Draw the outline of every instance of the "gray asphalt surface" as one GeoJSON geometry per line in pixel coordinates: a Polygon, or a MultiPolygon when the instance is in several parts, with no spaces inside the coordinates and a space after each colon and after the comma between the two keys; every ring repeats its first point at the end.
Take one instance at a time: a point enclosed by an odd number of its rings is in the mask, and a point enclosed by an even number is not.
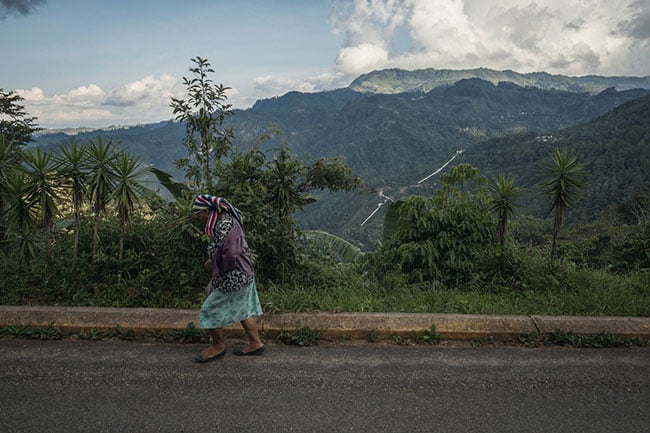
{"type": "Polygon", "coordinates": [[[261,357],[237,357],[229,353],[222,360],[203,365],[194,364],[190,359],[203,346],[157,343],[64,341],[37,341],[0,339],[0,432],[336,432],[646,432],[650,432],[650,348],[614,349],[586,349],[564,348],[399,346],[392,344],[340,344],[302,348],[269,344],[267,354],[261,357]]]}

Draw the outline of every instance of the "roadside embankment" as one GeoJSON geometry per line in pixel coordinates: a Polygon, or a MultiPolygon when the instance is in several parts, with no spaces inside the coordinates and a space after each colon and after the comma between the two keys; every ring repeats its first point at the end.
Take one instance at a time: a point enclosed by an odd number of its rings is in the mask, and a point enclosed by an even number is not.
{"type": "MultiPolygon", "coordinates": [[[[376,337],[392,337],[407,336],[428,331],[433,326],[442,339],[449,340],[484,341],[516,341],[521,335],[536,335],[543,338],[558,330],[587,336],[605,333],[622,338],[636,338],[650,340],[650,317],[595,317],[523,315],[519,316],[439,314],[381,313],[284,313],[280,314],[266,314],[259,319],[260,332],[267,338],[274,338],[282,332],[305,327],[319,331],[324,338],[346,340],[367,339],[372,335],[376,337]]],[[[94,331],[104,332],[117,328],[137,334],[151,332],[162,333],[185,328],[198,322],[198,310],[175,309],[63,307],[18,306],[0,306],[0,327],[34,328],[55,326],[65,332],[94,331]]],[[[242,332],[238,324],[226,328],[227,336],[240,336],[242,332]]]]}

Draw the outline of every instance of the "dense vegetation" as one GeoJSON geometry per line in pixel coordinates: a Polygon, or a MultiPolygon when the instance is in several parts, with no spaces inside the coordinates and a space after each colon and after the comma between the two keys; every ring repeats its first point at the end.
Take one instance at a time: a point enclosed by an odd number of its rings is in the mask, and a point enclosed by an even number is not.
{"type": "MultiPolygon", "coordinates": [[[[300,158],[340,157],[368,185],[367,189],[346,193],[317,192],[320,200],[295,215],[302,228],[328,231],[346,239],[366,251],[374,250],[381,237],[385,206],[366,224],[360,225],[384,198],[376,196],[380,190],[394,200],[411,194],[430,195],[437,187],[437,176],[421,184],[416,183],[440,166],[459,150],[466,150],[453,163],[469,162],[490,178],[502,173],[517,175],[524,186],[533,186],[538,181],[532,177],[540,161],[558,147],[574,147],[573,137],[562,142],[543,141],[544,137],[562,135],[562,129],[580,124],[593,131],[586,144],[606,141],[598,136],[609,127],[598,128],[601,115],[605,126],[610,111],[621,104],[648,95],[649,91],[641,89],[623,91],[609,90],[596,94],[528,88],[509,83],[494,84],[477,79],[466,79],[449,86],[438,87],[427,93],[408,93],[388,95],[361,93],[346,89],[308,94],[292,92],[280,97],[259,101],[249,110],[233,110],[224,120],[224,126],[233,131],[232,148],[246,151],[258,146],[267,153],[285,145],[300,158]],[[281,132],[258,144],[259,138],[274,129],[281,132]]],[[[185,128],[182,122],[165,122],[158,124],[81,134],[75,138],[82,142],[101,136],[123,146],[144,161],[181,178],[185,173],[174,165],[174,161],[186,156],[182,143],[185,137],[185,128]]],[[[596,168],[600,183],[618,183],[615,169],[620,160],[607,157],[597,145],[589,156],[580,152],[581,159],[590,165],[593,157],[602,158],[596,168]]],[[[585,192],[587,200],[579,201],[569,218],[581,222],[592,222],[609,203],[610,198],[590,200],[591,187],[585,192]]],[[[540,218],[546,217],[546,203],[535,192],[535,188],[527,188],[533,197],[520,202],[522,212],[540,218]]],[[[40,147],[50,144],[55,147],[66,137],[62,135],[45,135],[38,138],[40,147]]],[[[625,196],[615,197],[621,200],[643,187],[633,179],[626,183],[625,196]]],[[[649,172],[637,164],[630,173],[649,172]]],[[[628,143],[634,149],[639,143],[628,143]]]]}
{"type": "MultiPolygon", "coordinates": [[[[647,98],[634,100],[595,122],[563,131],[553,143],[541,142],[536,134],[484,141],[463,161],[456,161],[439,180],[440,185],[412,196],[407,190],[400,199],[386,204],[387,213],[381,215],[381,242],[366,254],[341,239],[322,233],[302,233],[295,218],[303,210],[315,205],[313,192],[325,190],[338,194],[359,189],[359,180],[341,159],[299,156],[272,135],[258,135],[257,144],[243,149],[230,142],[225,104],[203,113],[218,120],[204,131],[188,128],[176,144],[186,143],[186,152],[203,152],[215,144],[224,146],[219,158],[207,161],[186,159],[180,164],[194,182],[176,182],[163,170],[153,170],[177,201],[162,200],[146,186],[145,168],[140,159],[114,142],[95,137],[44,150],[25,146],[26,142],[0,135],[1,193],[2,203],[0,261],[0,302],[6,304],[37,304],[172,307],[197,307],[202,299],[206,276],[202,270],[205,240],[190,211],[191,194],[208,185],[206,176],[212,176],[215,190],[236,204],[244,213],[244,224],[255,256],[261,299],[267,311],[393,311],[527,314],[650,315],[650,191],[637,185],[599,205],[605,210],[585,224],[564,224],[577,209],[576,197],[592,189],[603,153],[587,153],[588,145],[613,142],[618,150],[630,146],[648,147],[647,98]],[[481,169],[481,146],[495,158],[517,158],[517,151],[534,151],[533,165],[511,164],[516,178],[481,169]],[[554,212],[553,220],[526,213],[524,204],[532,195],[554,212]],[[541,169],[547,168],[528,178],[532,166],[541,169]],[[562,151],[552,152],[562,143],[562,151]],[[575,190],[564,187],[575,183],[575,190]]],[[[494,86],[472,81],[463,84],[476,95],[476,88],[491,91],[494,86]]],[[[326,216],[333,223],[344,223],[343,213],[329,210],[326,216]]],[[[331,100],[342,107],[359,96],[346,93],[347,102],[335,97],[331,100]]],[[[372,105],[358,116],[374,116],[372,105]]],[[[233,128],[233,141],[240,131],[233,128]]]]}

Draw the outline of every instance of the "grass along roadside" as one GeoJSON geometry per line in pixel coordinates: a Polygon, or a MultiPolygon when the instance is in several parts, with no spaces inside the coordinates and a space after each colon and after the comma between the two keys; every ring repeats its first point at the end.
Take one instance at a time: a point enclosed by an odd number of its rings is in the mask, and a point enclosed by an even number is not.
{"type": "Polygon", "coordinates": [[[289,289],[278,287],[268,287],[260,292],[260,298],[267,312],[398,312],[454,314],[549,315],[594,316],[629,316],[650,317],[650,280],[645,274],[635,278],[610,278],[604,273],[587,284],[576,286],[569,285],[564,289],[549,287],[544,290],[531,290],[494,287],[477,287],[462,289],[450,289],[434,284],[378,287],[358,281],[344,286],[314,287],[293,287],[289,289]]]}
{"type": "MultiPolygon", "coordinates": [[[[174,329],[164,332],[147,331],[137,333],[119,326],[107,331],[101,331],[93,329],[73,332],[64,330],[52,324],[45,327],[0,327],[0,338],[13,338],[45,341],[52,340],[71,339],[89,341],[106,341],[111,340],[192,344],[200,343],[205,345],[210,339],[206,332],[197,328],[193,323],[189,323],[185,329],[174,329]]],[[[469,342],[473,347],[503,343],[531,348],[547,346],[558,346],[579,348],[650,347],[650,340],[621,337],[605,332],[594,335],[583,335],[557,328],[550,335],[524,334],[520,335],[517,340],[501,341],[494,340],[469,342]]],[[[437,345],[443,342],[443,338],[438,333],[434,324],[428,329],[408,335],[393,335],[388,338],[379,338],[375,330],[370,330],[365,343],[391,343],[399,345],[437,345]]],[[[273,339],[273,343],[304,347],[318,345],[323,342],[333,342],[323,337],[324,330],[319,330],[297,324],[294,329],[284,329],[273,339]]]]}
{"type": "MultiPolygon", "coordinates": [[[[618,274],[602,270],[585,269],[572,265],[559,266],[551,273],[547,265],[531,261],[527,267],[515,274],[499,279],[477,274],[461,285],[449,286],[436,281],[416,284],[409,283],[405,274],[389,273],[376,277],[362,273],[363,269],[353,265],[320,264],[307,269],[281,286],[269,282],[259,281],[258,290],[264,310],[269,313],[298,312],[352,312],[526,315],[614,316],[650,317],[650,272],[640,271],[618,274]]],[[[127,281],[114,285],[105,285],[100,288],[72,285],[72,276],[66,274],[66,279],[48,278],[28,273],[22,279],[14,278],[0,279],[0,305],[80,306],[97,307],[198,309],[204,298],[204,279],[172,285],[173,290],[148,279],[139,282],[127,281]]]]}

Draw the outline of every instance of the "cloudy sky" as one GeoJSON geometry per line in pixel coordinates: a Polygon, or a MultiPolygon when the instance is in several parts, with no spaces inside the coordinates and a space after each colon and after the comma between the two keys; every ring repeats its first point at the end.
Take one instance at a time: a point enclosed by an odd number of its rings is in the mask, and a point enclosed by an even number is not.
{"type": "Polygon", "coordinates": [[[169,0],[0,0],[0,88],[21,94],[25,108],[45,128],[122,125],[155,122],[172,118],[170,97],[183,97],[182,77],[189,77],[190,59],[200,56],[209,60],[215,70],[212,80],[232,88],[228,99],[237,108],[248,108],[258,99],[281,95],[292,90],[308,92],[344,87],[360,74],[384,68],[423,69],[454,69],[482,67],[523,72],[543,71],[567,75],[650,76],[650,0],[169,0]]]}

